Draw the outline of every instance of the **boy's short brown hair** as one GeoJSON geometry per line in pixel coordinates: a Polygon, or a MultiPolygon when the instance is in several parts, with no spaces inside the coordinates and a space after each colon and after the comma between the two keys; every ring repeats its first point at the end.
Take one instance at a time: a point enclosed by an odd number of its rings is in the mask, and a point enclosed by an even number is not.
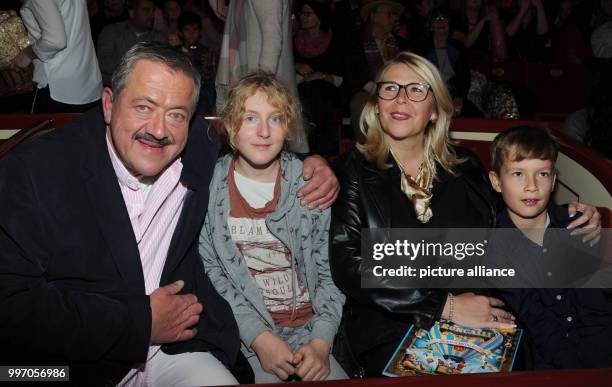
{"type": "Polygon", "coordinates": [[[260,91],[267,95],[267,99],[268,103],[276,108],[280,111],[281,121],[286,133],[286,141],[292,139],[300,122],[301,106],[299,101],[284,84],[275,78],[273,74],[261,71],[257,71],[242,78],[230,89],[224,106],[220,114],[222,120],[228,131],[229,143],[232,150],[236,150],[237,133],[241,126],[243,117],[245,112],[245,104],[247,99],[260,91]]]}
{"type": "Polygon", "coordinates": [[[558,154],[558,144],[555,138],[547,128],[539,126],[515,126],[507,129],[497,135],[494,140],[491,146],[491,169],[499,175],[503,164],[509,157],[513,157],[512,161],[520,161],[526,159],[533,159],[550,160],[556,162],[558,154]]]}

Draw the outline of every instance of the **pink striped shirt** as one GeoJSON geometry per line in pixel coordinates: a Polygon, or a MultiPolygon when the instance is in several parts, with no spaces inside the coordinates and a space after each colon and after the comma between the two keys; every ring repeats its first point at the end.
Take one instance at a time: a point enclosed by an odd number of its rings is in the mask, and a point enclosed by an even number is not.
{"type": "MultiPolygon", "coordinates": [[[[107,135],[107,145],[113,167],[115,171],[138,245],[145,283],[145,291],[148,296],[158,287],[172,237],[180,216],[187,188],[179,181],[183,166],[179,158],[174,162],[148,187],[130,173],[119,158],[107,135]]],[[[136,369],[132,369],[118,385],[122,386],[149,386],[150,369],[146,363],[141,365],[136,369]]],[[[159,350],[159,346],[150,345],[146,362],[151,360],[159,350]]]]}

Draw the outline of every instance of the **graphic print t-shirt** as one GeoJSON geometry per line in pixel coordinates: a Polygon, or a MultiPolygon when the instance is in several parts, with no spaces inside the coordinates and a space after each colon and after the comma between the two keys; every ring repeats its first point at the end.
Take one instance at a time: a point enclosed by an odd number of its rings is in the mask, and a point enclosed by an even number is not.
{"type": "Polygon", "coordinates": [[[254,280],[262,292],[265,304],[276,326],[281,327],[296,327],[305,325],[312,317],[312,307],[308,290],[301,282],[297,275],[297,271],[293,264],[294,259],[288,248],[269,231],[265,223],[265,217],[275,209],[280,196],[280,169],[275,183],[263,183],[249,179],[235,172],[233,161],[229,173],[228,179],[230,198],[230,213],[228,219],[228,225],[231,236],[247,265],[254,280]],[[295,289],[295,306],[294,304],[293,289],[295,289]]]}

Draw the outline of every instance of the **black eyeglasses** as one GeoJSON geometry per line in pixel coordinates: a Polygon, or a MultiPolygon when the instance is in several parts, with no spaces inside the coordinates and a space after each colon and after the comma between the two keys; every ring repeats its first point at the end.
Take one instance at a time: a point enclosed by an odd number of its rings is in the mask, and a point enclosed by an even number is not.
{"type": "Polygon", "coordinates": [[[376,82],[378,97],[384,100],[393,100],[397,98],[401,90],[404,89],[409,100],[416,102],[420,102],[425,100],[431,88],[431,85],[424,83],[410,83],[405,85],[401,85],[395,82],[376,82]]]}

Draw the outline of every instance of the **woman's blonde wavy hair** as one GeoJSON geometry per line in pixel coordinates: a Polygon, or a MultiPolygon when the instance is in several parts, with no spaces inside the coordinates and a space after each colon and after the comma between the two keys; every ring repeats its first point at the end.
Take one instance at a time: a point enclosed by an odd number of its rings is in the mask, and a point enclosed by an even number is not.
{"type": "Polygon", "coordinates": [[[220,116],[228,132],[228,138],[229,144],[233,151],[236,152],[237,140],[237,134],[241,126],[245,111],[245,104],[247,99],[260,91],[266,95],[268,103],[279,110],[282,124],[286,134],[285,144],[294,137],[301,119],[301,105],[299,101],[284,84],[275,78],[273,74],[261,71],[258,71],[242,77],[230,90],[224,106],[220,114],[220,116]]]}
{"type": "MultiPolygon", "coordinates": [[[[438,116],[435,121],[429,121],[425,130],[425,141],[424,145],[426,162],[433,166],[435,162],[451,174],[455,174],[454,167],[465,160],[458,159],[451,146],[452,142],[449,135],[449,128],[454,111],[454,107],[449,93],[439,72],[433,64],[421,56],[408,52],[402,52],[393,59],[385,64],[376,77],[376,82],[381,81],[388,69],[392,66],[399,64],[407,66],[431,86],[434,102],[434,110],[438,116]]],[[[380,169],[385,169],[391,167],[386,162],[388,158],[390,148],[385,138],[385,133],[382,127],[376,110],[378,99],[377,91],[375,88],[370,94],[360,117],[360,128],[367,138],[365,144],[358,144],[357,147],[367,160],[374,164],[380,169]]]]}

